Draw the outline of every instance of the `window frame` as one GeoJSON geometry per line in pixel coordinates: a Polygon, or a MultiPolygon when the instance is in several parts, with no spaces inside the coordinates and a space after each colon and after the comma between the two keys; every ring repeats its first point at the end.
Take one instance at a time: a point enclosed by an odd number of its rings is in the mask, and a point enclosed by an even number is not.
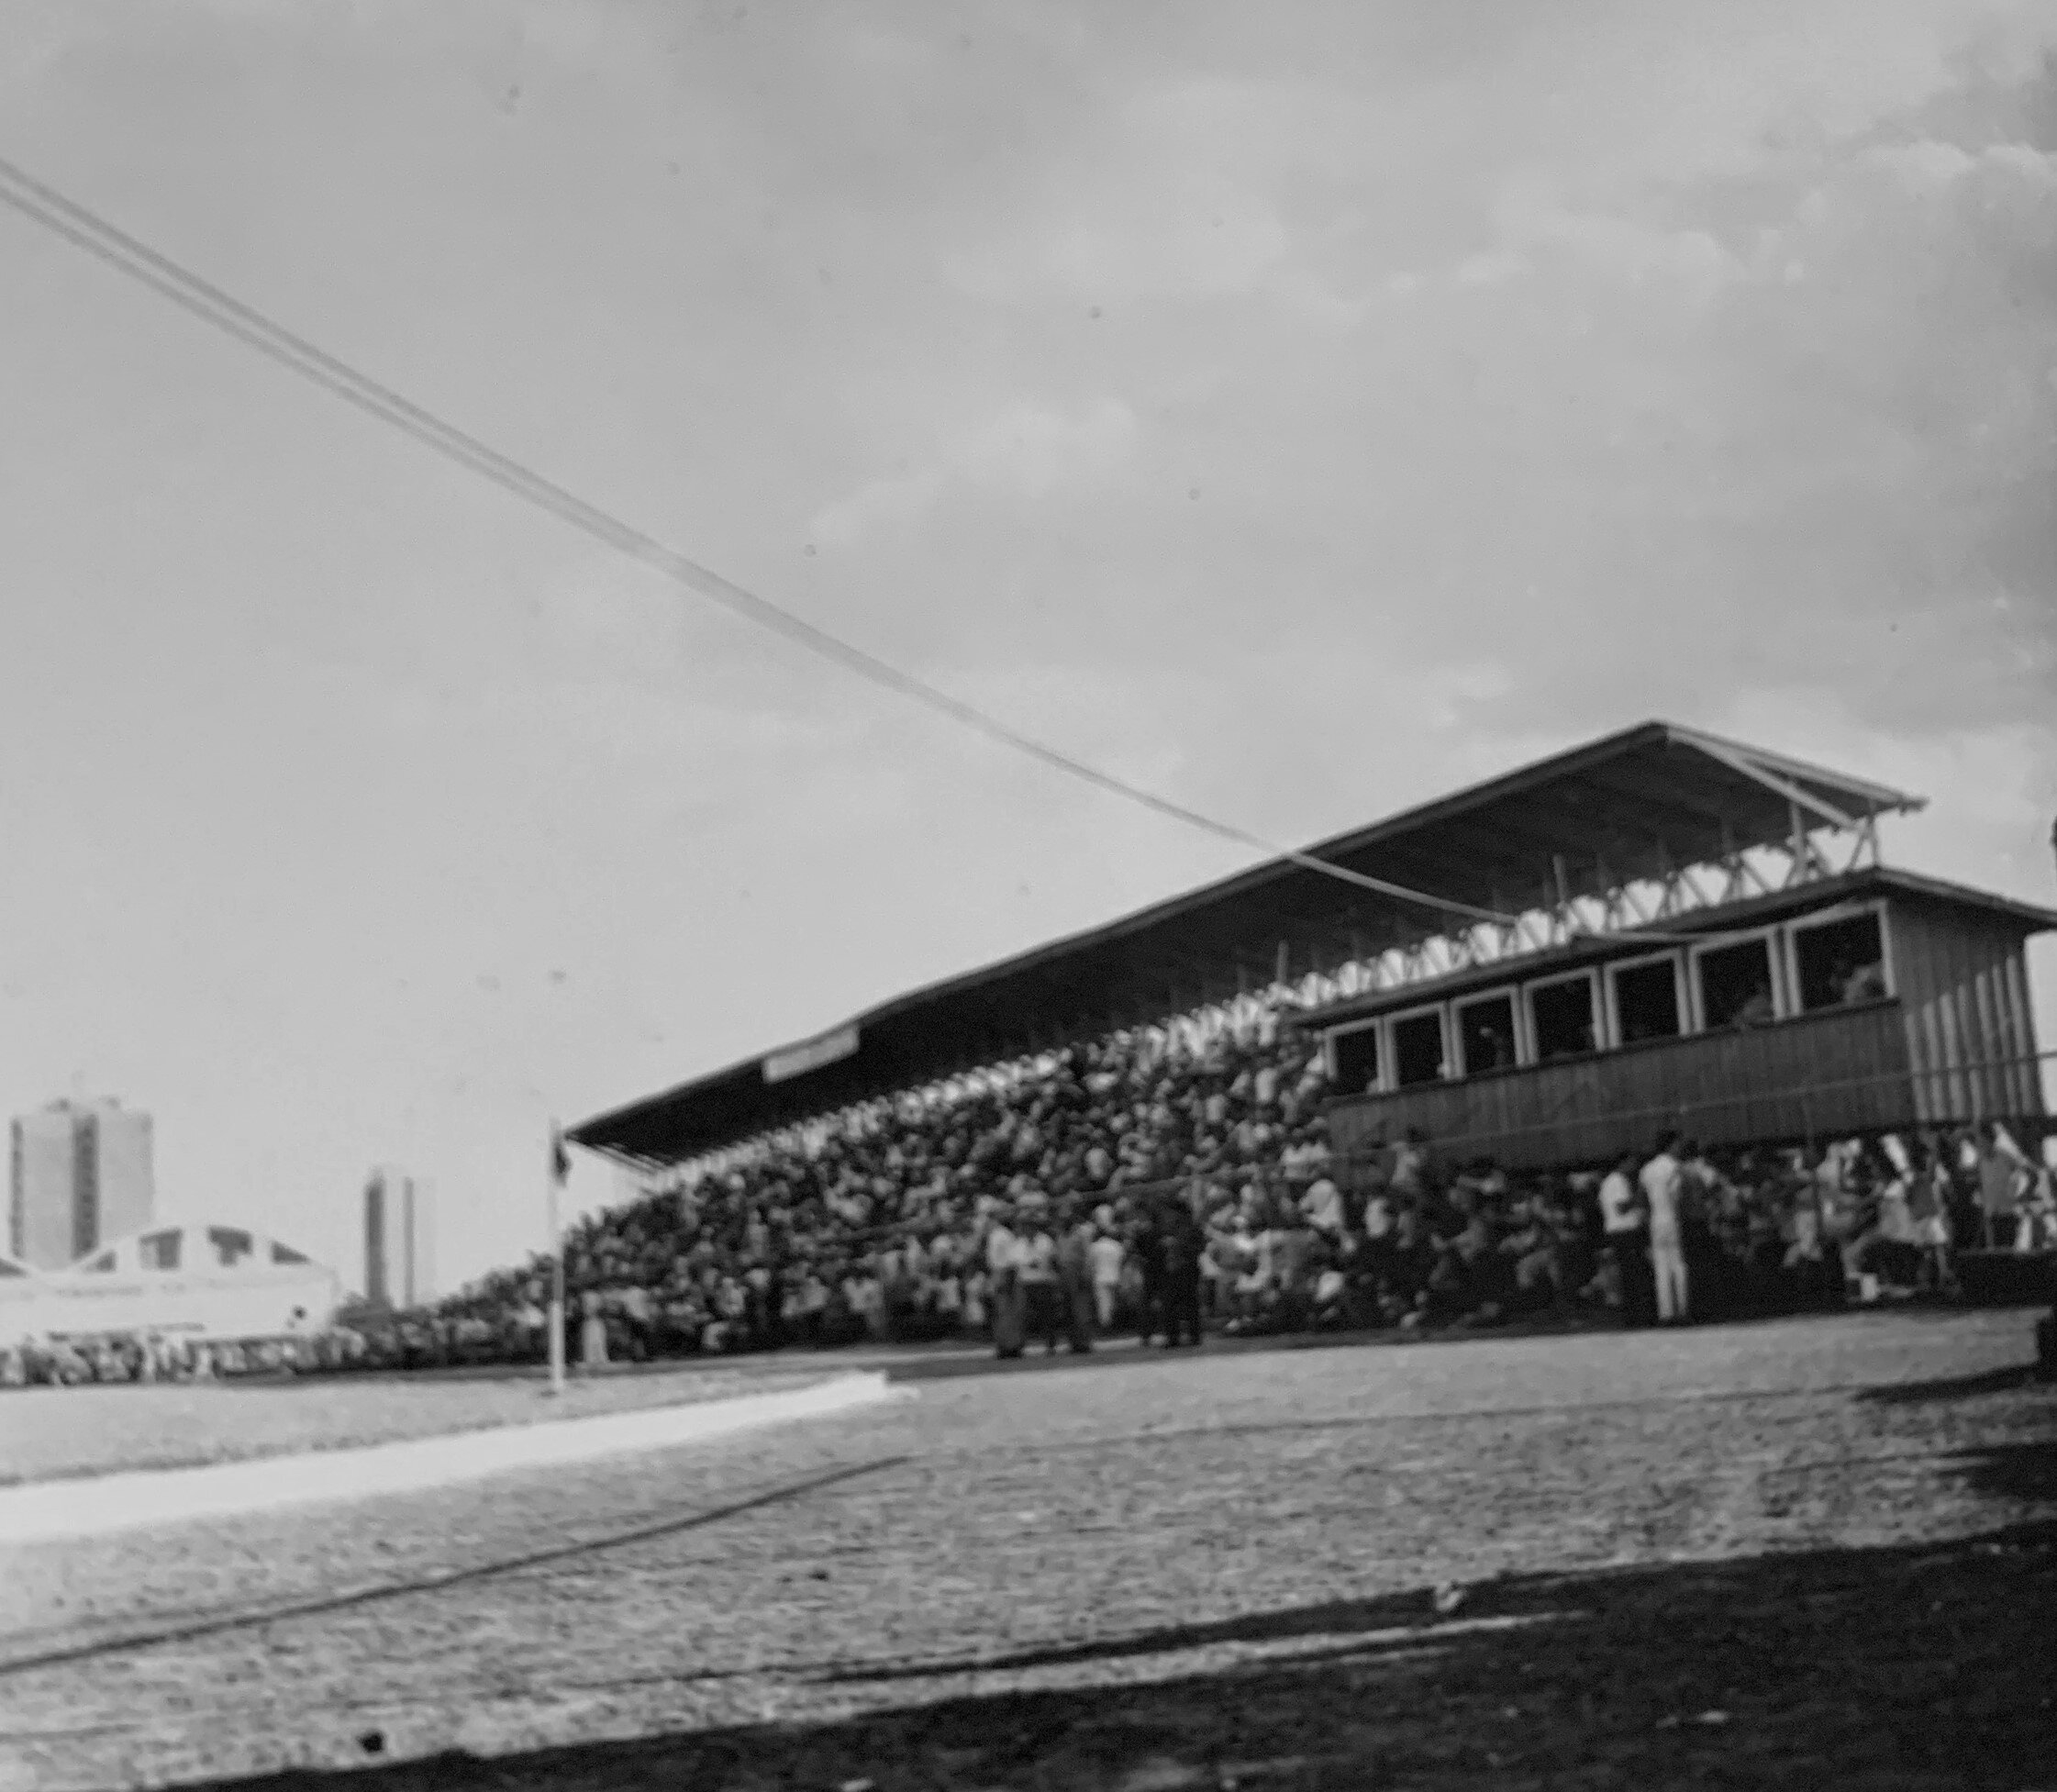
{"type": "Polygon", "coordinates": [[[1445,1061],[1454,1062],[1455,1080],[1468,1080],[1475,1075],[1488,1075],[1527,1066],[1528,1061],[1524,1049],[1522,988],[1518,983],[1482,989],[1450,1000],[1446,1039],[1445,1061]],[[1514,1055],[1511,1063],[1489,1071],[1473,1071],[1464,1060],[1464,1037],[1461,1014],[1464,1008],[1504,998],[1507,1004],[1509,1026],[1509,1044],[1514,1055]]]}
{"type": "Polygon", "coordinates": [[[1532,1067],[1595,1054],[1609,1048],[1609,1029],[1606,996],[1601,985],[1601,966],[1593,966],[1534,980],[1521,986],[1522,1023],[1526,1031],[1523,1063],[1532,1067]],[[1594,1042],[1584,1052],[1565,1053],[1547,1060],[1541,1055],[1533,1003],[1535,992],[1582,982],[1587,985],[1594,1042]]]}
{"type": "Polygon", "coordinates": [[[1800,917],[1785,923],[1785,955],[1792,1016],[1834,1012],[1830,1007],[1808,1011],[1802,1004],[1803,987],[1798,961],[1798,936],[1804,931],[1872,916],[1877,921],[1885,994],[1884,999],[1898,999],[1888,904],[1881,898],[1851,900],[1800,917]]]}
{"type": "Polygon", "coordinates": [[[1781,951],[1785,924],[1773,923],[1728,933],[1686,947],[1686,951],[1693,1034],[1702,1036],[1710,1030],[1706,1017],[1699,971],[1701,959],[1712,952],[1732,950],[1757,941],[1763,942],[1772,987],[1773,1024],[1791,1018],[1792,1010],[1785,985],[1785,952],[1781,951]]]}
{"type": "Polygon", "coordinates": [[[1683,1039],[1693,1035],[1694,1026],[1685,952],[1676,947],[1609,962],[1604,967],[1605,1012],[1604,1018],[1607,1050],[1633,1049],[1638,1046],[1663,1042],[1660,1040],[1628,1041],[1622,1035],[1618,987],[1620,974],[1657,963],[1669,963],[1673,971],[1674,999],[1680,1030],[1665,1038],[1683,1039]]]}
{"type": "Polygon", "coordinates": [[[1374,1047],[1378,1061],[1378,1074],[1374,1085],[1362,1090],[1346,1093],[1388,1093],[1388,1074],[1391,1061],[1384,1031],[1385,1020],[1383,1016],[1337,1026],[1327,1032],[1324,1039],[1326,1065],[1331,1085],[1340,1083],[1336,1041],[1345,1035],[1369,1031],[1374,1035],[1374,1047]]]}
{"type": "Polygon", "coordinates": [[[1440,1085],[1452,1081],[1453,1053],[1451,1033],[1451,1005],[1447,1000],[1421,1005],[1386,1016],[1384,1022],[1388,1033],[1382,1044],[1382,1060],[1387,1069],[1386,1094],[1440,1085]],[[1395,1036],[1397,1028],[1403,1023],[1431,1014],[1439,1018],[1441,1067],[1436,1078],[1404,1085],[1399,1078],[1400,1067],[1395,1036]]]}

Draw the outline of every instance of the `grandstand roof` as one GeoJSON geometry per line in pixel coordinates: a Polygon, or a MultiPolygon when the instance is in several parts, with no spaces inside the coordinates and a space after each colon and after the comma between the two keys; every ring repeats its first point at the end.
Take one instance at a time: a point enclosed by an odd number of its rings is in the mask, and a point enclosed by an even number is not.
{"type": "MultiPolygon", "coordinates": [[[[1272,984],[1283,961],[1295,976],[1419,942],[1451,927],[1434,907],[1351,885],[1281,857],[1104,925],[895,998],[815,1039],[746,1061],[581,1123],[567,1136],[586,1148],[649,1163],[677,1163],[840,1107],[1074,1039],[1153,1020],[1272,984]]],[[[1854,826],[1877,814],[1919,808],[1924,799],[1673,724],[1652,720],[1308,848],[1308,854],[1454,906],[1511,914],[1555,906],[1562,887],[1574,896],[1789,840],[1796,805],[1810,828],[1854,826]]]]}

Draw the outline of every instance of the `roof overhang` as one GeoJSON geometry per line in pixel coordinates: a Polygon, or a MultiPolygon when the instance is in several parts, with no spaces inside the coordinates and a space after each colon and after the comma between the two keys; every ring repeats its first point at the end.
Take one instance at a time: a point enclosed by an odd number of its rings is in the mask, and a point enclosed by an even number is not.
{"type": "Polygon", "coordinates": [[[1163,1018],[1272,985],[1283,974],[1326,973],[1443,936],[1485,911],[1512,918],[1607,895],[1638,880],[1660,882],[1694,864],[1729,863],[1754,849],[1799,847],[1817,831],[1867,829],[1878,816],[1922,807],[1924,798],[1674,724],[1652,720],[1319,843],[1295,858],[1276,858],[1124,918],[906,994],[816,1036],[584,1121],[567,1134],[573,1142],[640,1166],[679,1163],[839,1108],[1077,1039],[1163,1018]],[[1422,895],[1419,901],[1347,884],[1303,863],[1307,856],[1422,895]]]}

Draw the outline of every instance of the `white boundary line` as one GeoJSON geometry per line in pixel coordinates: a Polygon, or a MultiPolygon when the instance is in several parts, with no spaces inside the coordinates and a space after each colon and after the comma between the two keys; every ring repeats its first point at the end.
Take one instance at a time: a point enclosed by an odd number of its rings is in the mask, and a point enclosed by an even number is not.
{"type": "Polygon", "coordinates": [[[128,1472],[0,1488],[0,1546],[98,1535],[141,1527],[245,1515],[295,1506],[400,1494],[481,1479],[501,1473],[697,1442],[794,1419],[826,1416],[916,1396],[877,1373],[840,1375],[807,1387],[574,1419],[505,1426],[388,1443],[167,1470],[128,1472]]]}

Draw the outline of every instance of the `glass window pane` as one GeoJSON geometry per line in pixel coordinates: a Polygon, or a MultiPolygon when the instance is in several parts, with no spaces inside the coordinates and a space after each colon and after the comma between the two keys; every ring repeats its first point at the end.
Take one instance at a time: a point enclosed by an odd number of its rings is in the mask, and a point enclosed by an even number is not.
{"type": "Polygon", "coordinates": [[[1679,1036],[1683,1030],[1673,964],[1670,958],[1630,966],[1614,974],[1615,997],[1623,1044],[1679,1036]]]}
{"type": "Polygon", "coordinates": [[[1768,941],[1760,938],[1707,951],[1696,959],[1704,1023],[1710,1030],[1766,1024],[1775,1018],[1772,964],[1768,941]]]}
{"type": "Polygon", "coordinates": [[[182,1234],[176,1229],[145,1236],[139,1245],[141,1266],[147,1270],[175,1271],[180,1267],[182,1234]]]}
{"type": "Polygon", "coordinates": [[[1335,1035],[1334,1041],[1337,1088],[1343,1093],[1367,1092],[1377,1088],[1379,1074],[1378,1028],[1365,1027],[1353,1031],[1335,1035]]]}
{"type": "Polygon", "coordinates": [[[1397,1084],[1404,1087],[1437,1081],[1443,1075],[1443,1045],[1441,1015],[1438,1012],[1415,1015],[1396,1022],[1394,1027],[1394,1044],[1397,1084]]]}
{"type": "Polygon", "coordinates": [[[1472,1075],[1511,1067],[1517,1063],[1512,994],[1501,994],[1461,1004],[1457,1011],[1461,1060],[1463,1074],[1472,1075]]]}
{"type": "Polygon", "coordinates": [[[1597,1048],[1592,983],[1584,977],[1573,981],[1548,985],[1532,989],[1531,999],[1537,1059],[1541,1061],[1589,1052],[1597,1048]]]}
{"type": "Polygon", "coordinates": [[[1877,915],[1868,914],[1839,921],[1796,928],[1794,936],[1801,1011],[1813,1012],[1843,1005],[1883,998],[1886,994],[1882,935],[1877,915]]]}

